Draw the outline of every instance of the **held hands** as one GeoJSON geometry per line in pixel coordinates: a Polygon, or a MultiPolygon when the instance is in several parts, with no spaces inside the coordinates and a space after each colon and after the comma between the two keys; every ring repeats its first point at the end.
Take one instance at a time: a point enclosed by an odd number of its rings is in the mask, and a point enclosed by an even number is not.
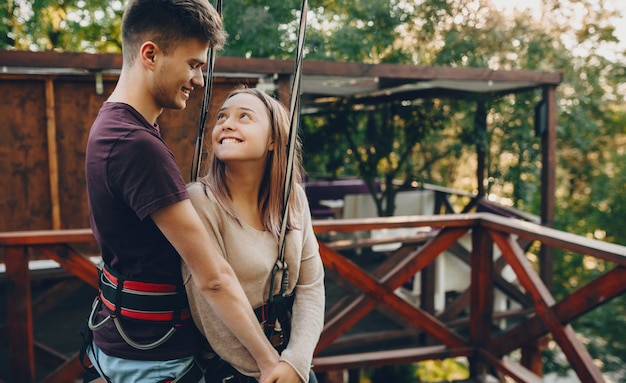
{"type": "Polygon", "coordinates": [[[272,383],[273,381],[269,379],[271,375],[277,367],[279,363],[279,356],[277,352],[272,347],[271,349],[273,352],[272,358],[264,363],[257,361],[258,366],[260,371],[259,383],[272,383]]]}
{"type": "Polygon", "coordinates": [[[267,377],[262,376],[260,382],[261,383],[302,383],[302,381],[292,366],[285,362],[279,362],[276,366],[267,377]]]}

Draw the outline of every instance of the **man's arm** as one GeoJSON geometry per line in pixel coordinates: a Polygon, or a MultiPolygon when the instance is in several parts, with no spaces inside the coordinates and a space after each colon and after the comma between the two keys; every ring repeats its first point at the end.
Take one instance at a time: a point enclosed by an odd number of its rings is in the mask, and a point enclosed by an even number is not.
{"type": "Polygon", "coordinates": [[[184,200],[159,210],[152,214],[151,218],[185,261],[199,290],[216,313],[254,357],[261,372],[261,383],[278,363],[278,354],[266,338],[261,328],[246,296],[233,270],[226,260],[216,250],[198,215],[189,200],[184,200]]]}

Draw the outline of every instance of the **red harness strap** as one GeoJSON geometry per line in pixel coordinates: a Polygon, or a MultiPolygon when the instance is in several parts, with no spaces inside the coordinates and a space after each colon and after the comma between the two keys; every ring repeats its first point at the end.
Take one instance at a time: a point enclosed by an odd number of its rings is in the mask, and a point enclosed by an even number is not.
{"type": "Polygon", "coordinates": [[[159,322],[180,322],[190,318],[190,312],[185,291],[182,285],[155,283],[124,279],[105,266],[101,271],[100,280],[100,298],[103,304],[117,316],[130,319],[159,322]]]}

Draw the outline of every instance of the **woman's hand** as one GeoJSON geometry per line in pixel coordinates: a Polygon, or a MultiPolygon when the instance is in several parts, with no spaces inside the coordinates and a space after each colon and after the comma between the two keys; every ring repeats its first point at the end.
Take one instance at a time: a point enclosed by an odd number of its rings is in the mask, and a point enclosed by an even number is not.
{"type": "Polygon", "coordinates": [[[269,376],[267,376],[269,382],[274,383],[302,383],[302,381],[292,366],[285,362],[280,361],[272,371],[269,376]]]}

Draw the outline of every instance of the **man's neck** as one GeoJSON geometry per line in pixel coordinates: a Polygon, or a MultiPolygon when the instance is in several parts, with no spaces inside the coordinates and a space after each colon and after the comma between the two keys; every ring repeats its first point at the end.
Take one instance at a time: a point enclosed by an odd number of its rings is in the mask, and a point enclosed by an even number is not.
{"type": "Polygon", "coordinates": [[[119,102],[128,104],[134,108],[151,124],[155,124],[158,116],[162,113],[163,109],[156,106],[153,100],[152,95],[141,74],[136,74],[131,71],[123,69],[118,82],[114,90],[107,101],[112,102],[119,102]]]}

